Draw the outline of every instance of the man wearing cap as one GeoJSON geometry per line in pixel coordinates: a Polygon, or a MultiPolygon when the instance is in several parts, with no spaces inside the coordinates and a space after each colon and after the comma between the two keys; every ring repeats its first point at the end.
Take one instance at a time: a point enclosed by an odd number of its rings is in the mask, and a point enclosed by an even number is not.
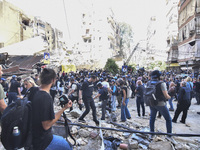
{"type": "MultiPolygon", "coordinates": [[[[0,85],[0,112],[2,113],[7,106],[4,100],[5,96],[3,88],[1,84],[0,85]]],[[[2,71],[2,67],[0,64],[0,77],[1,77],[3,73],[2,71]]]]}
{"type": "MultiPolygon", "coordinates": [[[[154,132],[154,127],[156,115],[158,111],[163,115],[166,121],[167,134],[168,133],[172,133],[172,119],[171,119],[169,111],[166,105],[166,99],[170,99],[171,98],[168,94],[167,90],[166,83],[162,82],[162,83],[157,85],[156,88],[156,92],[155,96],[157,100],[158,98],[158,104],[155,106],[150,106],[150,131],[153,132],[154,132]]],[[[154,70],[151,74],[151,81],[148,81],[152,84],[155,84],[159,82],[159,79],[161,75],[161,72],[158,70],[154,70]]],[[[148,82],[147,85],[149,84],[148,82]]]]}

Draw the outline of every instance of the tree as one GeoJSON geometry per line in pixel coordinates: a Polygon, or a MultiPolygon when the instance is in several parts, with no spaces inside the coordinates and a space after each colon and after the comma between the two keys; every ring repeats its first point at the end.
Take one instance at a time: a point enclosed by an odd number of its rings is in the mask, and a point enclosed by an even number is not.
{"type": "Polygon", "coordinates": [[[127,58],[129,56],[126,56],[126,50],[129,49],[130,49],[130,44],[132,41],[133,35],[133,31],[131,26],[130,25],[123,22],[121,23],[119,23],[120,33],[120,38],[121,36],[120,42],[120,47],[119,45],[120,49],[119,55],[120,54],[123,58],[127,58]]]}
{"type": "Polygon", "coordinates": [[[150,63],[147,68],[147,69],[152,70],[154,70],[155,67],[159,67],[161,71],[166,69],[166,63],[161,61],[157,61],[150,63]]]}
{"type": "Polygon", "coordinates": [[[104,68],[106,70],[114,74],[117,74],[118,72],[119,67],[118,66],[115,61],[116,60],[114,60],[110,58],[109,57],[104,68]]]}

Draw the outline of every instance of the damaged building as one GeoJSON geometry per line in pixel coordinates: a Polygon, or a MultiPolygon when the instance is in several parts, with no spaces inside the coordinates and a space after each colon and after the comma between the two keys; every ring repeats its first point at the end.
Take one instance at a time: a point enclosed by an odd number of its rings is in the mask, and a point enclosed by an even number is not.
{"type": "Polygon", "coordinates": [[[199,72],[200,66],[200,1],[198,0],[180,0],[179,3],[179,8],[178,15],[179,13],[178,24],[179,37],[178,52],[178,62],[182,70],[187,70],[191,69],[194,72],[199,72]]]}

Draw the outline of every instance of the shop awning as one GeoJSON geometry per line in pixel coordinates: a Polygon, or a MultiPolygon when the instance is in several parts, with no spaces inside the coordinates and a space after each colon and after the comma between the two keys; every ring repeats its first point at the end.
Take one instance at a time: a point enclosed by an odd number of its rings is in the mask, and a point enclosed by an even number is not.
{"type": "Polygon", "coordinates": [[[177,63],[172,63],[168,66],[172,67],[176,67],[181,66],[177,63]]]}

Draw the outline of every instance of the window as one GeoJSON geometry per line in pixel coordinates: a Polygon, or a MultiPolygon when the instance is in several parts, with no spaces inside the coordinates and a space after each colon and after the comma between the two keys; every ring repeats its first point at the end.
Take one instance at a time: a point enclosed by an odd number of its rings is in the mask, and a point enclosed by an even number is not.
{"type": "Polygon", "coordinates": [[[86,29],[86,34],[89,34],[89,29],[86,29]]]}
{"type": "Polygon", "coordinates": [[[29,26],[29,20],[23,19],[22,18],[22,23],[27,26],[29,26]]]}

